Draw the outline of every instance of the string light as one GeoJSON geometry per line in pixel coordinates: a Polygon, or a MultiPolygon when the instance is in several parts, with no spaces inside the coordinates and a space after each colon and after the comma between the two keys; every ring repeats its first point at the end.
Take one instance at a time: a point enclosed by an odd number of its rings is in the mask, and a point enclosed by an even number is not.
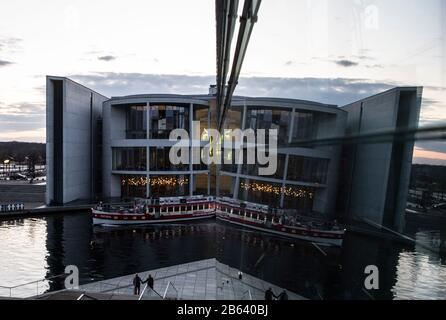
{"type": "Polygon", "coordinates": [[[136,186],[146,186],[148,181],[149,181],[150,185],[153,186],[177,186],[177,185],[181,186],[186,185],[189,183],[187,178],[182,178],[170,177],[166,176],[164,177],[154,177],[148,180],[146,177],[134,177],[128,178],[128,177],[121,179],[121,183],[124,187],[125,185],[136,186]]]}
{"type": "Polygon", "coordinates": [[[181,186],[186,185],[189,183],[187,178],[180,177],[182,178],[171,177],[165,176],[167,177],[159,177],[151,178],[150,181],[150,185],[153,186],[177,186],[177,185],[181,186]]]}
{"type": "Polygon", "coordinates": [[[124,187],[126,185],[135,186],[146,186],[147,184],[147,177],[130,177],[132,178],[125,177],[127,178],[122,178],[121,183],[124,187]]]}
{"type": "Polygon", "coordinates": [[[246,191],[261,192],[269,193],[277,195],[284,194],[289,197],[300,198],[308,198],[312,199],[314,195],[312,191],[302,188],[289,186],[283,187],[275,186],[268,184],[254,182],[248,183],[241,182],[240,187],[246,191]]]}

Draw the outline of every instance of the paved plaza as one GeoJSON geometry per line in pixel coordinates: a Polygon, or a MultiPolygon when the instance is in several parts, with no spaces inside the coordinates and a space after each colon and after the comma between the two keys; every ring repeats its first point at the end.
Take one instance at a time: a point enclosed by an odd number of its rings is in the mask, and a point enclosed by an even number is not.
{"type": "MultiPolygon", "coordinates": [[[[264,295],[266,290],[271,287],[275,294],[280,294],[284,289],[247,274],[243,274],[241,281],[239,278],[239,270],[230,267],[217,261],[216,259],[209,259],[142,272],[138,274],[144,281],[150,273],[154,279],[154,292],[150,290],[146,290],[142,297],[143,300],[152,299],[175,299],[198,300],[264,300],[264,295]]],[[[133,287],[132,282],[134,274],[126,276],[95,282],[80,286],[80,291],[91,293],[106,293],[115,295],[122,294],[128,296],[133,295],[133,287]]],[[[292,292],[286,291],[290,300],[304,300],[305,298],[292,292]]],[[[143,290],[144,286],[140,288],[143,290]]]]}

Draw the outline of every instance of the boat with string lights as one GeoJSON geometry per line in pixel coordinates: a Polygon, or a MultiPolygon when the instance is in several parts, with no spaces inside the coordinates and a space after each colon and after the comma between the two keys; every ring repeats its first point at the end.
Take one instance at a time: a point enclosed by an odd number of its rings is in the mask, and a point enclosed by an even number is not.
{"type": "Polygon", "coordinates": [[[108,204],[99,203],[95,208],[92,208],[93,222],[94,225],[119,225],[142,224],[160,224],[194,220],[213,218],[215,217],[215,201],[213,197],[209,196],[193,196],[189,197],[167,197],[152,199],[136,199],[130,203],[108,204]]]}
{"type": "Polygon", "coordinates": [[[306,218],[297,216],[295,212],[288,210],[272,209],[265,205],[257,204],[246,202],[242,202],[229,198],[217,198],[215,203],[216,213],[216,218],[221,221],[285,237],[337,246],[342,246],[344,235],[346,230],[338,225],[336,222],[331,222],[323,221],[312,218],[306,218]]]}

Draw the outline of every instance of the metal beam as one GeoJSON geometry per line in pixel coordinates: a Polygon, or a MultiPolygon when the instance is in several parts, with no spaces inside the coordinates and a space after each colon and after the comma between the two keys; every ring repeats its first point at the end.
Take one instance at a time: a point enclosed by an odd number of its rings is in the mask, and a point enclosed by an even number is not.
{"type": "Polygon", "coordinates": [[[216,0],[216,28],[217,34],[216,38],[217,44],[217,115],[219,120],[220,114],[220,109],[224,99],[227,74],[229,69],[230,59],[231,45],[236,23],[238,6],[239,0],[216,0]]]}
{"type": "Polygon", "coordinates": [[[419,141],[446,141],[446,125],[441,125],[439,126],[433,126],[417,128],[402,129],[379,131],[334,137],[297,141],[289,144],[289,147],[301,147],[305,148],[321,146],[340,145],[365,144],[374,144],[394,142],[419,141]]]}
{"type": "MultiPolygon", "coordinates": [[[[233,94],[238,83],[238,79],[240,74],[244,58],[246,53],[250,38],[254,25],[257,21],[257,17],[261,2],[261,0],[245,0],[242,14],[240,18],[240,27],[236,47],[232,64],[231,74],[228,83],[228,87],[225,91],[224,82],[220,90],[220,95],[217,100],[219,110],[218,129],[221,130],[224,122],[227,111],[230,107],[233,94]]],[[[219,76],[217,71],[217,82],[223,80],[223,73],[226,70],[221,70],[222,72],[219,76]]],[[[225,54],[229,54],[230,49],[224,52],[225,54]]],[[[217,18],[217,25],[218,23],[218,16],[217,18]]],[[[224,77],[226,77],[225,73],[224,77]]]]}

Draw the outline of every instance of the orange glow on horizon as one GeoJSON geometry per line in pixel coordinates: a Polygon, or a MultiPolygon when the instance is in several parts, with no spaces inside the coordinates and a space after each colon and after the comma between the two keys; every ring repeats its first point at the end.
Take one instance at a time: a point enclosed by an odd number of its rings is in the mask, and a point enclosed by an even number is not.
{"type": "Polygon", "coordinates": [[[430,151],[419,148],[415,148],[414,151],[414,158],[422,158],[442,161],[446,161],[446,153],[433,151],[430,151]]]}

